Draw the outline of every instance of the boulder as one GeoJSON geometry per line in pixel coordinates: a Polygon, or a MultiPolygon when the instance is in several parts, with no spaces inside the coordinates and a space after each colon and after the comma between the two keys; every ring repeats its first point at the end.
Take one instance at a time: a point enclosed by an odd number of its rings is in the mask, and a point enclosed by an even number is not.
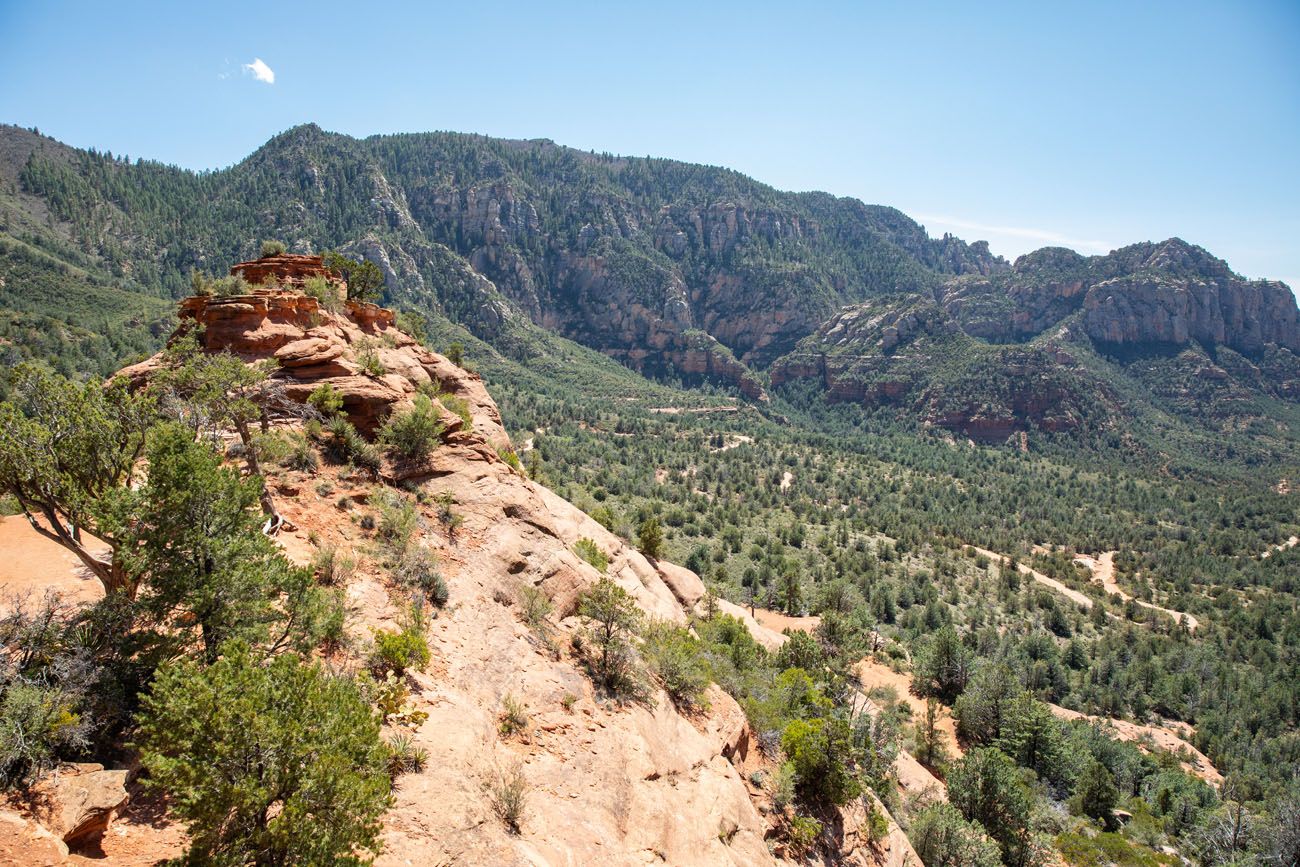
{"type": "Polygon", "coordinates": [[[35,786],[37,799],[42,805],[39,818],[44,826],[73,850],[97,844],[108,828],[116,811],[125,805],[128,799],[126,788],[129,772],[125,770],[106,770],[102,765],[93,763],[75,763],[61,766],[35,786]]]}

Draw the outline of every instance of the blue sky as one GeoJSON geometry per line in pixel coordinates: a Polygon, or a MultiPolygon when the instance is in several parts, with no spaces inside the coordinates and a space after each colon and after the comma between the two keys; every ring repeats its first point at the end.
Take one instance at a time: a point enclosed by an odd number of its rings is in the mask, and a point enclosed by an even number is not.
{"type": "Polygon", "coordinates": [[[1065,244],[1086,253],[1177,235],[1207,247],[1245,275],[1300,282],[1300,2],[894,3],[455,3],[89,3],[0,1],[0,121],[32,126],[67,142],[199,168],[223,167],[241,159],[278,131],[308,120],[349,135],[446,129],[515,137],[544,137],[580,148],[727,165],[783,189],[819,189],[899,207],[939,235],[946,229],[1011,257],[1046,244],[1065,244]]]}

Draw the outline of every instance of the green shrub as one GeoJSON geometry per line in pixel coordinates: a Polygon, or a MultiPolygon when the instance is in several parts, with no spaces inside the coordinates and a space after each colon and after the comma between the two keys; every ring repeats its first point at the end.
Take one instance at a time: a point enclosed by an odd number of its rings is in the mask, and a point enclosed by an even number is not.
{"type": "Polygon", "coordinates": [[[708,667],[699,641],[685,628],[661,622],[652,624],[644,631],[642,651],[649,665],[675,704],[681,707],[706,706],[704,696],[710,682],[708,667]]]}
{"type": "Polygon", "coordinates": [[[573,546],[574,552],[582,559],[594,567],[602,574],[606,572],[609,562],[609,556],[598,547],[592,539],[583,536],[573,546]]]}
{"type": "Polygon", "coordinates": [[[530,788],[524,775],[522,763],[515,763],[510,768],[498,772],[495,778],[488,786],[489,800],[494,812],[512,833],[519,833],[527,801],[527,795],[530,788]]]}
{"type": "Polygon", "coordinates": [[[356,361],[362,373],[373,378],[381,377],[388,372],[379,355],[376,342],[367,338],[356,343],[356,361]]]}
{"type": "Polygon", "coordinates": [[[952,765],[947,778],[950,801],[966,819],[980,823],[999,846],[1005,863],[1023,863],[1034,847],[1030,833],[1033,817],[1033,795],[1012,760],[996,748],[979,748],[971,751],[961,760],[952,765]]]}
{"type": "Polygon", "coordinates": [[[395,778],[405,773],[418,772],[424,768],[428,760],[428,751],[416,745],[410,735],[404,732],[398,732],[387,742],[388,758],[388,770],[390,777],[395,778]]]}
{"type": "Polygon", "coordinates": [[[771,784],[771,792],[773,804],[778,811],[783,811],[794,802],[796,792],[795,788],[796,778],[795,769],[793,763],[789,761],[785,761],[779,766],[771,784]]]}
{"type": "Polygon", "coordinates": [[[395,323],[396,327],[410,335],[422,344],[426,344],[428,339],[427,328],[427,323],[424,316],[418,312],[407,310],[398,310],[395,317],[395,323]]]}
{"type": "Polygon", "coordinates": [[[439,569],[436,556],[425,547],[417,545],[409,548],[401,560],[395,572],[395,577],[406,587],[418,589],[433,606],[439,608],[445,607],[449,598],[449,590],[439,569]]]}
{"type": "Polygon", "coordinates": [[[1079,833],[1062,833],[1053,840],[1064,861],[1074,867],[1163,867],[1180,863],[1176,856],[1165,856],[1135,844],[1117,832],[1103,832],[1090,837],[1079,833]]]}
{"type": "Polygon", "coordinates": [[[809,720],[797,719],[789,723],[782,734],[781,746],[794,768],[797,792],[802,800],[811,804],[828,803],[841,806],[859,795],[861,787],[852,772],[854,750],[850,728],[846,720],[814,718],[809,720]]]}
{"type": "Polygon", "coordinates": [[[317,276],[308,278],[303,285],[303,293],[316,300],[322,309],[332,312],[338,312],[342,307],[342,303],[337,286],[323,277],[317,276]]]}
{"type": "Polygon", "coordinates": [[[319,583],[329,586],[334,586],[347,583],[353,575],[357,564],[354,558],[339,553],[336,548],[329,546],[318,550],[313,558],[311,567],[319,583]]]}
{"type": "Polygon", "coordinates": [[[822,835],[823,827],[821,822],[814,818],[801,815],[794,815],[789,821],[786,827],[786,839],[794,853],[801,858],[810,854],[815,847],[818,839],[822,835]]]}
{"type": "Polygon", "coordinates": [[[387,750],[380,737],[379,723],[352,680],[327,673],[318,663],[308,663],[291,653],[265,660],[243,644],[225,644],[219,658],[207,668],[193,661],[174,662],[161,668],[144,703],[137,736],[147,784],[168,793],[170,811],[188,827],[187,864],[360,864],[364,854],[379,851],[380,818],[391,802],[387,750]]]}
{"type": "Polygon", "coordinates": [[[409,626],[399,631],[378,630],[374,636],[374,648],[371,655],[370,666],[371,670],[377,673],[393,672],[400,677],[409,669],[422,670],[430,661],[430,651],[422,630],[409,626]]]}
{"type": "Polygon", "coordinates": [[[303,433],[294,433],[287,438],[288,452],[280,461],[287,468],[303,472],[315,472],[319,467],[319,459],[316,452],[311,443],[303,433]]]}
{"type": "Polygon", "coordinates": [[[444,427],[431,401],[426,395],[416,393],[411,408],[393,414],[380,432],[380,439],[389,446],[392,451],[404,458],[417,459],[427,457],[439,443],[444,427]]]}
{"type": "Polygon", "coordinates": [[[589,512],[590,516],[609,531],[614,532],[617,525],[617,521],[611,510],[607,506],[601,505],[589,512]]]}
{"type": "Polygon", "coordinates": [[[383,488],[373,499],[379,515],[378,526],[378,536],[399,559],[405,556],[412,538],[419,527],[419,515],[413,502],[390,488],[383,488]]]}
{"type": "Polygon", "coordinates": [[[265,257],[284,254],[287,250],[287,245],[281,241],[272,239],[270,240],[264,240],[261,245],[260,256],[265,257]]]}
{"type": "Polygon", "coordinates": [[[315,388],[308,397],[308,403],[319,411],[323,416],[330,418],[338,414],[343,409],[344,401],[342,394],[327,381],[315,388]]]}
{"type": "Polygon", "coordinates": [[[59,756],[66,750],[86,746],[86,727],[77,709],[77,697],[59,688],[16,680],[4,685],[0,701],[0,787],[6,788],[34,779],[57,763],[59,756]]]}
{"type": "Polygon", "coordinates": [[[1074,794],[1070,801],[1072,811],[1103,823],[1107,830],[1113,830],[1115,821],[1112,812],[1118,800],[1118,790],[1113,776],[1108,769],[1094,758],[1088,757],[1084,767],[1075,784],[1074,794]]]}
{"type": "Polygon", "coordinates": [[[608,577],[602,577],[596,584],[581,595],[579,601],[579,613],[588,623],[588,638],[591,645],[588,661],[598,682],[612,695],[622,698],[639,698],[644,690],[637,656],[630,640],[640,622],[640,610],[629,594],[608,577]]]}
{"type": "Polygon", "coordinates": [[[957,809],[950,804],[941,802],[925,806],[912,820],[907,836],[924,865],[960,865],[964,867],[1001,867],[1001,857],[997,846],[977,823],[966,820],[957,809]]]}
{"type": "Polygon", "coordinates": [[[508,693],[502,700],[502,711],[499,718],[499,731],[503,736],[508,737],[518,734],[525,734],[529,726],[529,716],[525,706],[508,693]]]}
{"type": "Polygon", "coordinates": [[[249,294],[252,288],[241,274],[220,277],[212,281],[210,285],[211,294],[218,297],[226,297],[249,294]]]}
{"type": "Polygon", "coordinates": [[[464,399],[455,395],[440,392],[431,396],[438,400],[444,408],[461,418],[465,431],[473,430],[473,417],[468,402],[464,399]]]}
{"type": "Polygon", "coordinates": [[[885,812],[874,799],[864,798],[866,813],[864,825],[869,842],[874,846],[880,843],[889,835],[889,818],[885,812]]]}
{"type": "Polygon", "coordinates": [[[454,495],[449,491],[442,491],[435,498],[437,509],[437,516],[448,536],[453,542],[463,522],[463,517],[454,511],[453,507],[455,503],[454,495]]]}
{"type": "Polygon", "coordinates": [[[377,470],[382,464],[381,457],[373,445],[365,440],[350,422],[342,414],[330,417],[327,428],[331,436],[331,447],[336,459],[350,461],[357,466],[370,470],[377,470]]]}
{"type": "Polygon", "coordinates": [[[537,587],[525,584],[518,588],[517,594],[524,621],[528,625],[536,632],[544,629],[547,621],[553,610],[553,604],[544,591],[537,587]]]}
{"type": "Polygon", "coordinates": [[[322,595],[320,606],[316,614],[316,620],[312,634],[317,638],[321,649],[327,653],[345,646],[349,639],[346,627],[347,621],[347,607],[345,594],[343,588],[337,588],[322,595]]]}
{"type": "Polygon", "coordinates": [[[523,475],[524,473],[522,464],[517,454],[512,447],[502,446],[497,449],[498,456],[513,470],[517,473],[523,475]]]}
{"type": "Polygon", "coordinates": [[[638,532],[638,547],[642,554],[651,559],[657,559],[661,553],[664,540],[662,530],[658,519],[651,517],[645,520],[641,525],[638,532]]]}

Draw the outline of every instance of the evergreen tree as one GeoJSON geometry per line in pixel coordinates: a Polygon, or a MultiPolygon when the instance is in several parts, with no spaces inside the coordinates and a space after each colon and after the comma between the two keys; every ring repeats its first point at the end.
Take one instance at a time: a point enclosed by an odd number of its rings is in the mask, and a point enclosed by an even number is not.
{"type": "Polygon", "coordinates": [[[378,719],[350,680],[326,673],[318,663],[308,663],[290,653],[265,661],[242,643],[225,644],[220,659],[207,668],[191,661],[174,662],[162,668],[145,700],[137,740],[150,785],[167,792],[174,813],[188,826],[190,841],[185,861],[196,864],[339,865],[370,863],[367,854],[379,851],[380,817],[389,804],[388,752],[381,739],[378,719]]]}
{"type": "Polygon", "coordinates": [[[966,688],[974,654],[963,644],[953,627],[944,627],[936,632],[918,654],[916,665],[915,681],[919,690],[925,695],[934,695],[950,703],[966,688]]]}
{"type": "Polygon", "coordinates": [[[134,595],[139,579],[125,566],[130,544],[121,538],[122,526],[101,526],[99,517],[106,500],[131,486],[137,463],[145,448],[146,431],[156,418],[151,399],[131,393],[122,379],[105,387],[97,383],[76,384],[35,364],[22,364],[14,372],[13,400],[0,403],[0,489],[14,497],[36,531],[73,552],[84,567],[99,579],[107,594],[134,595]],[[86,534],[92,534],[110,548],[107,560],[97,556],[86,534]]]}
{"type": "Polygon", "coordinates": [[[1102,821],[1107,829],[1113,828],[1114,824],[1113,810],[1118,799],[1118,792],[1112,774],[1102,763],[1090,758],[1086,763],[1075,785],[1074,804],[1078,812],[1091,818],[1102,821]]]}
{"type": "Polygon", "coordinates": [[[662,529],[658,519],[652,516],[646,519],[640,526],[638,533],[638,547],[642,554],[651,559],[656,559],[661,556],[664,540],[662,529]]]}
{"type": "Polygon", "coordinates": [[[1012,867],[1024,867],[1035,859],[1035,847],[1031,832],[1033,808],[1033,798],[1010,758],[996,748],[980,748],[972,751],[952,767],[947,780],[950,801],[967,820],[978,822],[999,845],[1004,863],[1012,867]]]}

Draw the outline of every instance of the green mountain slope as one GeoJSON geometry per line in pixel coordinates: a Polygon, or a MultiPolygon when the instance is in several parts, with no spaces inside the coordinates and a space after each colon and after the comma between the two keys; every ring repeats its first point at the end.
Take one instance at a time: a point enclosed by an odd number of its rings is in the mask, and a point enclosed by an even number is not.
{"type": "MultiPolygon", "coordinates": [[[[768,384],[811,378],[836,399],[901,410],[915,423],[938,426],[982,441],[1034,443],[1040,435],[1182,457],[1198,449],[1211,459],[1273,460],[1295,444],[1295,403],[1300,390],[1300,329],[1294,299],[1282,284],[1244,281],[1211,254],[1176,239],[1089,258],[1065,250],[1043,249],[1009,266],[982,245],[929,236],[897,210],[821,193],[783,193],[725,168],[579,152],[547,141],[512,141],[445,132],[351,139],[309,125],[287,130],[231,169],[202,173],[74,149],[16,127],[0,127],[0,258],[8,276],[0,301],[8,316],[54,316],[71,369],[98,372],[156,342],[165,300],[187,292],[190,270],[213,272],[254,253],[261,238],[280,237],[296,250],[340,249],[376,262],[385,274],[385,303],[422,315],[431,329],[473,335],[502,357],[532,365],[568,358],[557,374],[572,381],[631,381],[589,352],[578,357],[566,337],[655,380],[689,386],[713,383],[763,401],[768,384]]],[[[19,324],[9,324],[13,345],[51,352],[19,324]]]]}

